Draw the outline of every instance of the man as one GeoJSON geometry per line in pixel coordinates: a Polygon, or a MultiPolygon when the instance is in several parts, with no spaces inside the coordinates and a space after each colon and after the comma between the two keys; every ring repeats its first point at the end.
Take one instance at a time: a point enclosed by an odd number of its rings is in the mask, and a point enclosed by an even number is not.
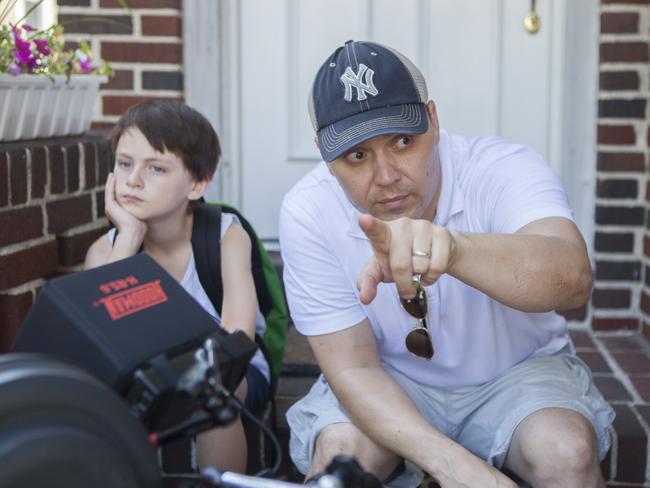
{"type": "Polygon", "coordinates": [[[591,286],[591,271],[584,241],[573,221],[561,181],[533,150],[493,137],[468,139],[440,130],[434,102],[428,100],[425,82],[419,70],[403,55],[377,43],[350,41],[335,51],[318,70],[310,96],[310,113],[324,162],[305,177],[285,196],[280,217],[280,236],[287,296],[297,330],[306,335],[324,374],[305,397],[286,413],[291,430],[290,452],[297,467],[309,477],[319,474],[336,453],[356,455],[362,466],[392,486],[418,486],[424,470],[443,487],[512,487],[517,485],[497,468],[504,467],[534,487],[605,487],[598,464],[610,446],[609,430],[614,413],[594,386],[588,368],[575,356],[564,319],[553,311],[578,307],[587,301],[591,286]]]}

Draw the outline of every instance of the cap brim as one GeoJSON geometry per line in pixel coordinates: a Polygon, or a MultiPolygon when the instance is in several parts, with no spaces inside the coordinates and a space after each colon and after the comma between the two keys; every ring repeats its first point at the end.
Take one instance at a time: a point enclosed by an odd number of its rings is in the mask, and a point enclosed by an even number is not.
{"type": "Polygon", "coordinates": [[[364,141],[376,136],[394,133],[413,134],[422,134],[428,130],[428,115],[426,105],[422,103],[414,104],[405,104],[379,108],[363,112],[325,127],[317,132],[320,152],[324,160],[330,162],[364,141]]]}

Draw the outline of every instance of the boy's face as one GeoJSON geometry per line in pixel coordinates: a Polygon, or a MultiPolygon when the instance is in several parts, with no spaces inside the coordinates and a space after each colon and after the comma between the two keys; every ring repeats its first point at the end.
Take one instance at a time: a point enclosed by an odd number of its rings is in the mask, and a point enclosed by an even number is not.
{"type": "Polygon", "coordinates": [[[148,220],[162,217],[185,210],[189,201],[199,199],[206,190],[208,182],[196,182],[179,157],[167,151],[161,153],[155,150],[137,127],[130,127],[122,134],[117,145],[114,171],[116,200],[120,205],[140,220],[148,220]]]}

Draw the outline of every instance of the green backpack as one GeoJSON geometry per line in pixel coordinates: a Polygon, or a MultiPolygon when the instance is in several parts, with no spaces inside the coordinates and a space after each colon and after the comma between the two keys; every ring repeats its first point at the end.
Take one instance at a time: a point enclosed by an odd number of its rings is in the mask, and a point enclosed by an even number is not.
{"type": "Polygon", "coordinates": [[[204,202],[195,207],[191,241],[199,280],[216,311],[221,315],[223,296],[223,285],[221,277],[220,234],[222,212],[235,214],[251,239],[252,247],[252,272],[260,310],[265,319],[266,329],[262,337],[256,337],[256,341],[264,354],[270,368],[271,378],[271,395],[273,395],[282,367],[283,355],[289,319],[281,282],[279,277],[266,251],[251,225],[236,209],[222,202],[204,202]]]}

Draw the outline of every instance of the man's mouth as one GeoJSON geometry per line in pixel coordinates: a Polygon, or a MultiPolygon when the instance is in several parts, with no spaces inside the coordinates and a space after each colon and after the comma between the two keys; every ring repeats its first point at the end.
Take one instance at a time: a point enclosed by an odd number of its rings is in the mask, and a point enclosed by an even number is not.
{"type": "Polygon", "coordinates": [[[381,205],[389,208],[398,207],[408,198],[408,195],[398,195],[400,196],[396,196],[382,199],[377,202],[381,205]]]}

